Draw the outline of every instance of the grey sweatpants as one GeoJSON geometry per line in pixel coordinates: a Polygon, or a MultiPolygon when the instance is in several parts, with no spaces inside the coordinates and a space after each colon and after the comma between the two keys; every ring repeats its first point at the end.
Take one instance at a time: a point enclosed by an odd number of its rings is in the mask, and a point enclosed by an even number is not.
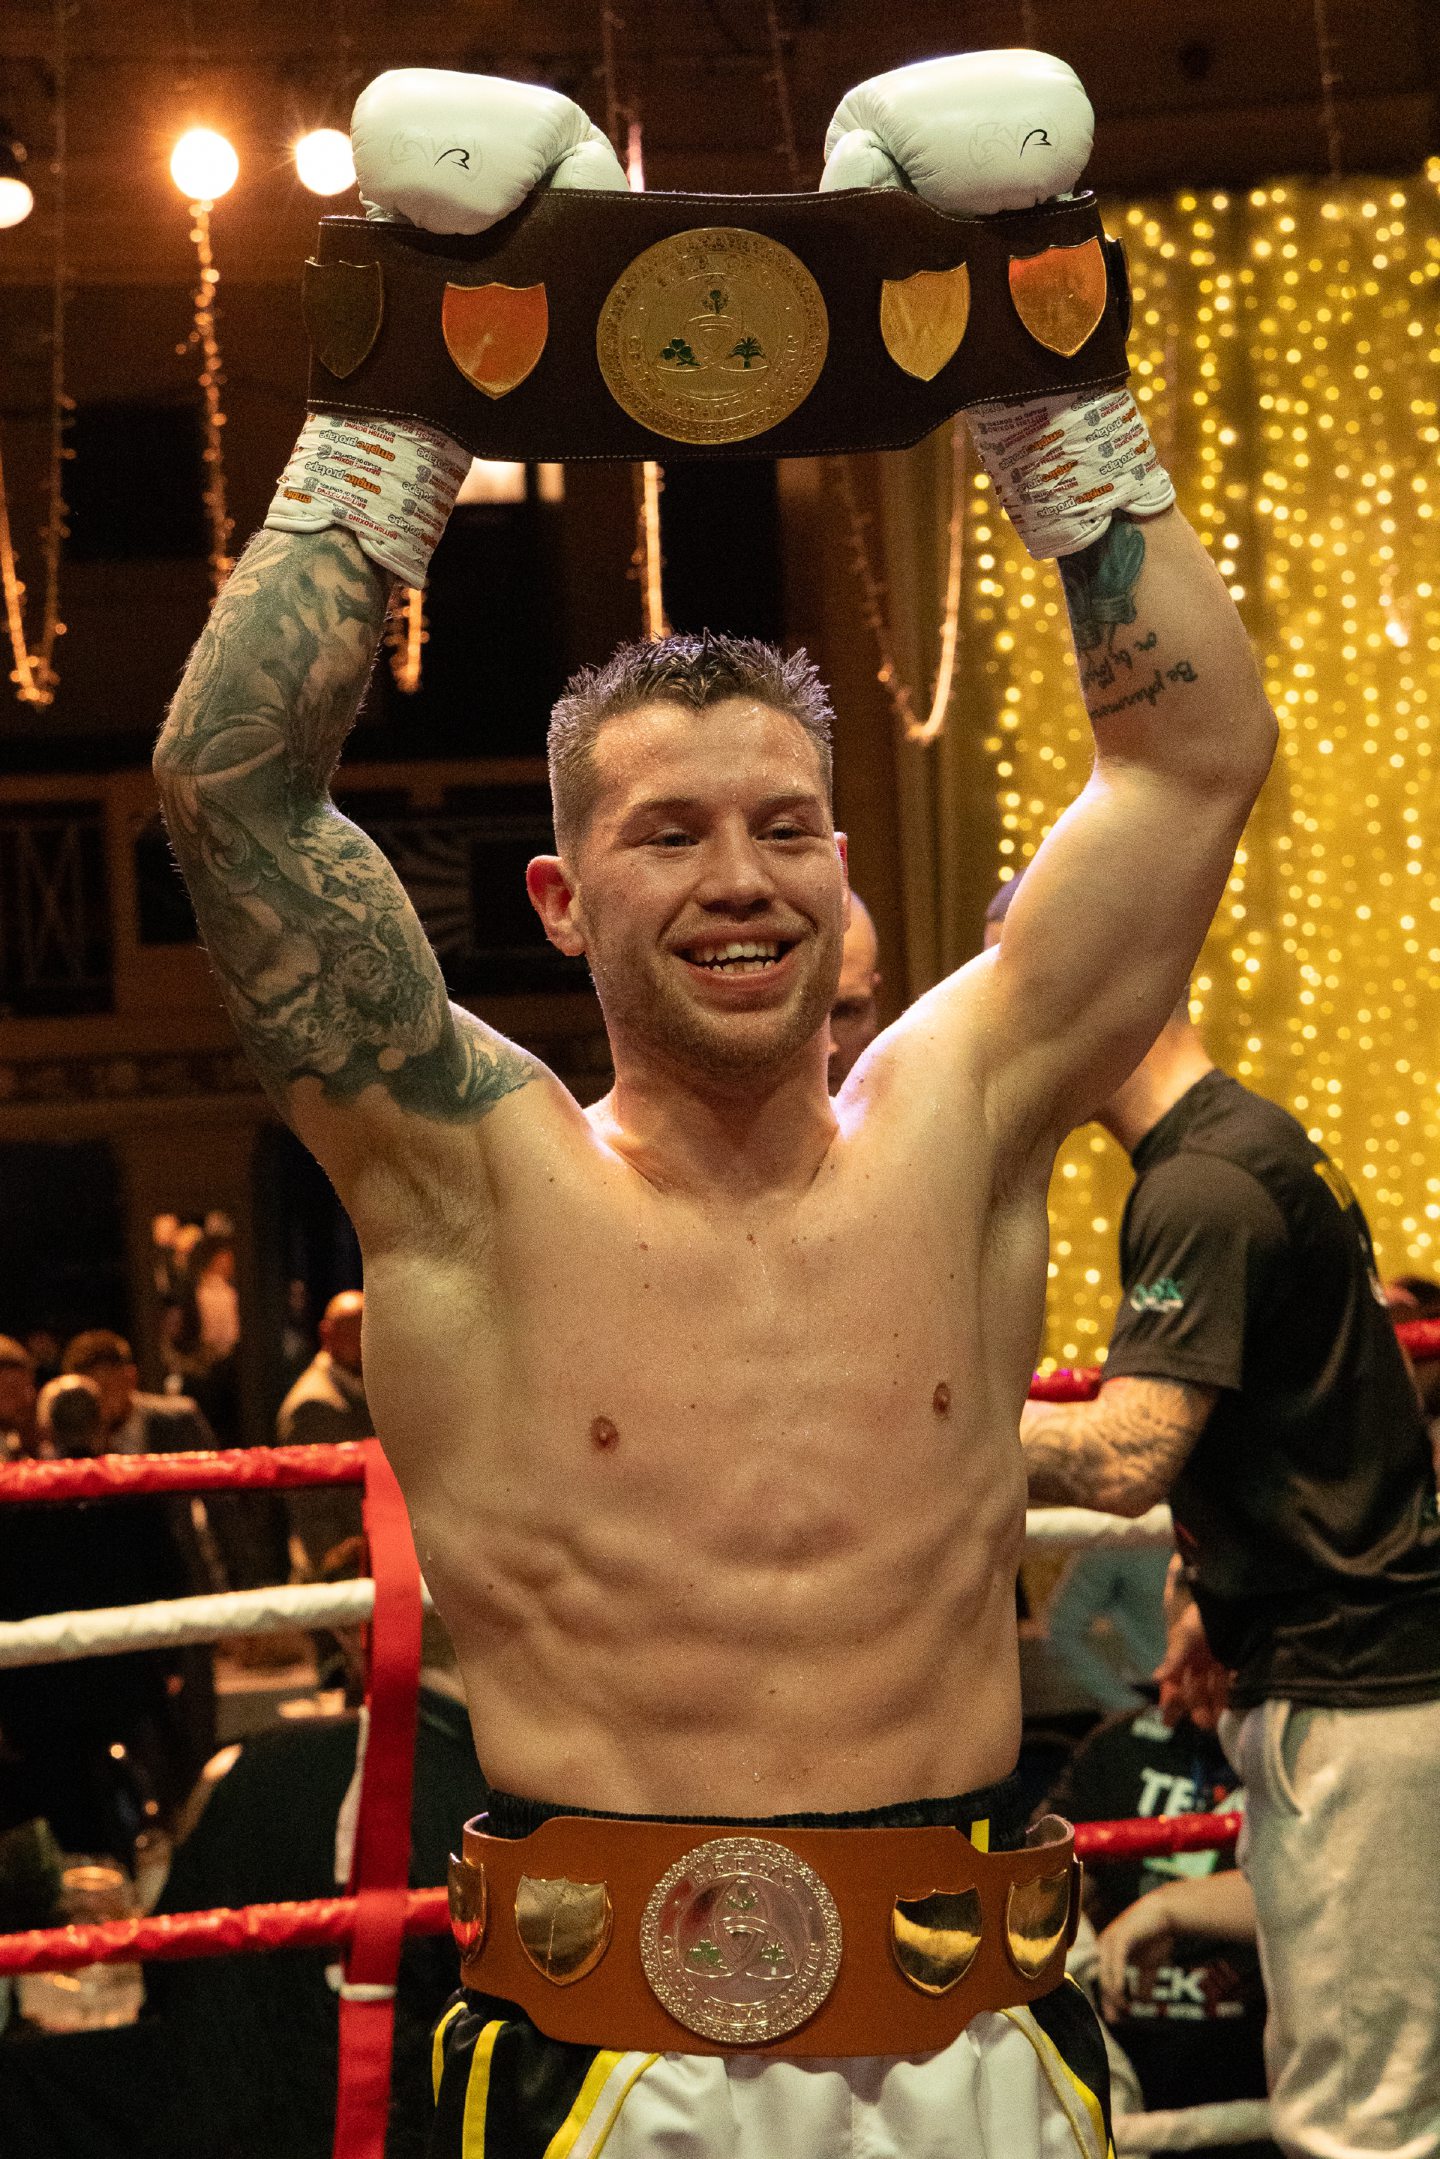
{"type": "Polygon", "coordinates": [[[1271,1699],[1241,1718],[1226,1717],[1221,1737],[1246,1789],[1246,1820],[1238,1856],[1256,1899],[1260,1952],[1269,2006],[1266,2049],[1274,2138],[1289,2159],[1440,2159],[1440,1701],[1364,1710],[1316,1708],[1271,1699]]]}

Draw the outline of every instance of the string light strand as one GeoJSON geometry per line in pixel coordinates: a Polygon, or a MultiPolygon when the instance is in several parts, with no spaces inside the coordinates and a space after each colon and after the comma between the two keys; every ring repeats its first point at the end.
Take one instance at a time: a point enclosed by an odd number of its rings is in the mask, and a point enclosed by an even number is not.
{"type": "Polygon", "coordinates": [[[209,533],[209,561],[213,593],[218,597],[234,565],[228,547],[234,524],[228,513],[222,430],[227,422],[221,399],[224,377],[216,320],[215,295],[220,276],[214,262],[210,228],[211,201],[191,202],[192,229],[189,235],[197,250],[198,274],[193,300],[194,315],[192,331],[181,351],[198,348],[201,363],[199,377],[202,392],[204,484],[202,494],[209,533]]]}
{"type": "Polygon", "coordinates": [[[70,0],[55,0],[53,15],[53,124],[52,293],[50,343],[50,405],[46,490],[47,512],[41,535],[42,578],[39,638],[33,651],[28,642],[25,615],[26,587],[20,575],[10,518],[3,462],[0,458],[0,590],[13,663],[10,678],[21,702],[43,707],[51,705],[60,679],[54,661],[56,642],[66,631],[59,617],[60,552],[68,531],[62,467],[73,454],[64,437],[74,402],[65,392],[66,328],[68,301],[67,215],[68,148],[68,68],[67,11],[70,0]]]}

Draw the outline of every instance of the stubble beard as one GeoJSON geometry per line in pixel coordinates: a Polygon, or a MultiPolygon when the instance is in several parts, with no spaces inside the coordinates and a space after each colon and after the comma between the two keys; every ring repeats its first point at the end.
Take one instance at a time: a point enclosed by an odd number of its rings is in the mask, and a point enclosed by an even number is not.
{"type": "Polygon", "coordinates": [[[618,1038],[636,1043],[662,1062],[703,1080],[732,1081],[749,1077],[761,1081],[782,1070],[827,1022],[833,994],[825,961],[832,958],[837,981],[841,948],[838,940],[824,939],[801,984],[784,1005],[761,1012],[728,1014],[707,1011],[685,996],[679,983],[665,980],[665,962],[628,955],[589,956],[592,977],[612,1043],[618,1038]]]}

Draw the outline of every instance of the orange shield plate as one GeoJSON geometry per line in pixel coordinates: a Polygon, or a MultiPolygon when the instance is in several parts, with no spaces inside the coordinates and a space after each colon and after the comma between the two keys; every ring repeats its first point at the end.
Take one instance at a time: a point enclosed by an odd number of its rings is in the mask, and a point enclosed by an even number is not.
{"type": "Polygon", "coordinates": [[[322,263],[310,258],[305,262],[302,284],[302,315],[315,354],[331,374],[342,380],[354,372],[368,355],[379,332],[383,315],[383,274],[379,261],[322,263]]]}
{"type": "Polygon", "coordinates": [[[920,380],[931,381],[957,352],[967,329],[970,310],[970,275],[964,263],[946,271],[921,271],[904,280],[883,280],[880,305],[880,327],[887,351],[901,369],[920,380]]]}
{"type": "Polygon", "coordinates": [[[488,1913],[488,1891],[484,1866],[450,1855],[447,1880],[449,1913],[452,1935],[462,1957],[468,1957],[478,1948],[484,1937],[488,1913]]]}
{"type": "Polygon", "coordinates": [[[1045,348],[1066,358],[1078,353],[1097,327],[1104,313],[1107,288],[1106,263],[1099,238],[1092,237],[1076,247],[1052,247],[1033,257],[1011,258],[1008,269],[1009,285],[1017,313],[1028,332],[1045,348]]]}
{"type": "Polygon", "coordinates": [[[540,359],[548,334],[548,303],[544,283],[518,288],[496,283],[468,287],[447,282],[442,305],[442,323],[445,345],[453,361],[468,381],[493,400],[505,396],[525,380],[540,359]]]}

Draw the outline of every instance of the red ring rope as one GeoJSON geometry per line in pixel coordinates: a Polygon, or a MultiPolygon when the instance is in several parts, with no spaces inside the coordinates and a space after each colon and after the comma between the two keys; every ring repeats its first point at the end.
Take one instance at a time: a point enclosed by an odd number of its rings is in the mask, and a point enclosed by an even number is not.
{"type": "Polygon", "coordinates": [[[168,1454],[104,1455],[86,1459],[47,1461],[24,1459],[0,1465],[0,1502],[80,1500],[141,1493],[278,1488],[364,1482],[366,1456],[363,1442],[267,1447],[168,1454]]]}

